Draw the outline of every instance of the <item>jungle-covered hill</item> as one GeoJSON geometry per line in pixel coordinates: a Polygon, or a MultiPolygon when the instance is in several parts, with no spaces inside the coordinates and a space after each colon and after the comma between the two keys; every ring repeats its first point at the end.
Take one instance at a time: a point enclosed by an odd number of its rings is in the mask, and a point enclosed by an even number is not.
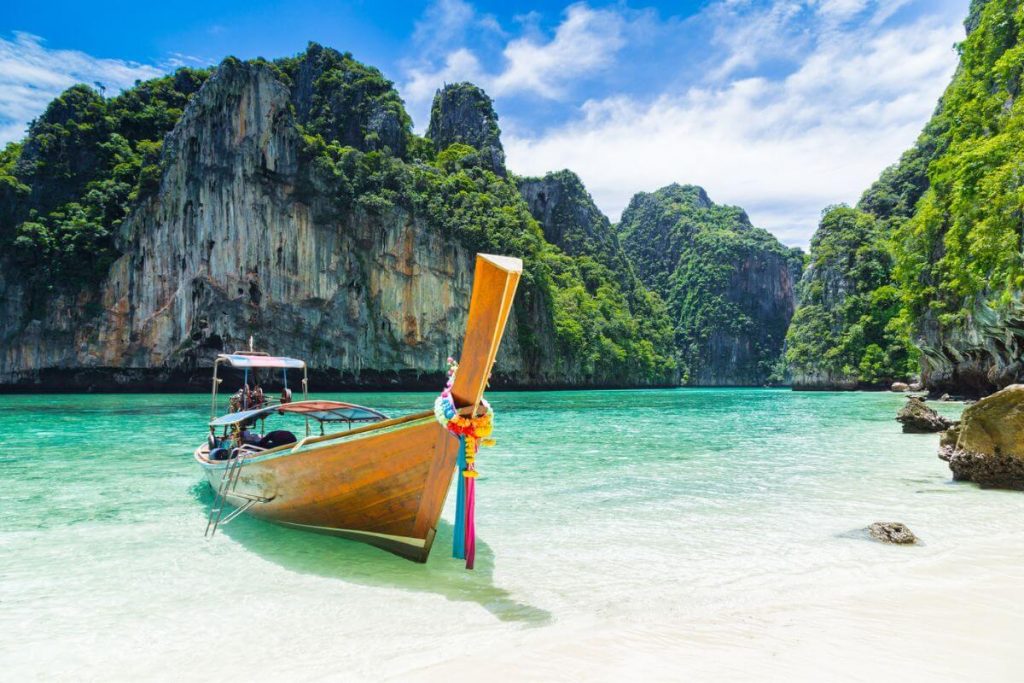
{"type": "MultiPolygon", "coordinates": [[[[417,135],[393,83],[347,54],[313,44],[301,55],[272,61],[227,59],[214,69],[182,69],[107,98],[86,85],[73,86],[52,102],[23,139],[0,152],[0,385],[32,390],[203,386],[214,354],[241,346],[253,334],[260,346],[309,359],[321,386],[433,386],[462,336],[475,251],[521,256],[526,271],[494,382],[500,386],[634,386],[761,383],[779,359],[778,335],[792,312],[792,292],[772,292],[785,300],[765,312],[730,299],[729,284],[751,269],[778,266],[777,277],[791,276],[791,253],[744,219],[706,231],[671,228],[665,236],[691,273],[707,268],[713,279],[678,277],[665,289],[635,247],[648,218],[664,230],[672,219],[634,210],[617,230],[596,207],[576,175],[563,171],[538,179],[518,178],[506,168],[497,115],[484,91],[468,83],[448,85],[436,94],[426,136],[417,135]],[[722,342],[742,351],[740,363],[718,362],[722,342]]],[[[735,290],[748,302],[762,296],[753,280],[735,290]]]]}
{"type": "Polygon", "coordinates": [[[787,357],[797,386],[812,388],[878,386],[920,371],[926,385],[935,392],[982,394],[1024,379],[1024,307],[1021,303],[1024,274],[1024,102],[1019,98],[1024,74],[1024,9],[1018,0],[974,0],[966,24],[967,36],[959,46],[960,67],[914,147],[866,191],[856,208],[836,207],[826,212],[811,247],[810,264],[801,282],[800,305],[789,332],[787,357]]]}

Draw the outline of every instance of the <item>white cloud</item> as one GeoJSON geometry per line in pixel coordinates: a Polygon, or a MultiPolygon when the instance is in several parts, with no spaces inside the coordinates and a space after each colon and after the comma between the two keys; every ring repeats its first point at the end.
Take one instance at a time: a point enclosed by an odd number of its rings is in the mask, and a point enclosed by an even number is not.
{"type": "Polygon", "coordinates": [[[494,95],[499,96],[517,92],[527,92],[553,99],[560,97],[565,84],[575,78],[610,66],[613,62],[615,54],[625,43],[624,37],[625,21],[620,14],[608,10],[596,11],[584,5],[574,5],[568,8],[564,19],[549,42],[544,42],[529,38],[521,38],[510,42],[502,52],[506,62],[505,69],[491,79],[494,95]]]}
{"type": "MultiPolygon", "coordinates": [[[[464,47],[449,50],[439,63],[430,58],[406,68],[408,78],[402,89],[403,95],[413,104],[426,102],[443,83],[469,80],[481,86],[493,97],[527,94],[549,99],[560,99],[565,95],[566,87],[576,79],[598,72],[612,65],[616,54],[626,44],[625,36],[629,23],[622,13],[611,10],[595,10],[583,3],[568,7],[553,36],[548,37],[535,30],[528,30],[526,35],[507,41],[501,53],[502,63],[500,69],[487,71],[476,54],[464,47]]],[[[448,25],[445,33],[452,34],[468,24],[489,27],[496,34],[502,32],[492,17],[474,17],[472,8],[459,0],[442,0],[429,8],[425,21],[417,25],[417,33],[437,33],[439,25],[448,25]]],[[[524,16],[521,23],[529,29],[537,17],[524,16]]]]}
{"type": "Polygon", "coordinates": [[[40,37],[17,31],[11,40],[0,38],[0,145],[22,137],[29,121],[40,114],[51,100],[69,86],[82,82],[89,84],[102,83],[110,94],[130,86],[138,79],[146,79],[161,75],[164,71],[156,67],[123,60],[97,58],[76,50],[53,50],[44,46],[40,37]]]}
{"type": "Polygon", "coordinates": [[[475,18],[475,11],[472,6],[462,0],[437,0],[428,7],[420,21],[416,22],[413,37],[415,43],[436,49],[439,44],[446,45],[459,40],[463,37],[465,31],[473,22],[475,18]]]}
{"type": "MultiPolygon", "coordinates": [[[[789,76],[724,79],[679,93],[665,93],[648,102],[620,96],[588,101],[575,121],[535,136],[505,137],[509,166],[518,173],[532,175],[566,167],[578,172],[602,209],[616,220],[632,195],[637,190],[652,190],[672,182],[690,182],[704,186],[715,201],[743,205],[756,225],[765,227],[790,244],[807,245],[823,206],[842,201],[851,202],[915,140],[956,67],[952,43],[962,37],[962,26],[923,18],[901,26],[880,25],[869,18],[844,32],[835,32],[820,12],[846,13],[865,10],[858,2],[834,0],[818,8],[817,19],[801,30],[810,31],[806,53],[800,56],[799,65],[789,76]]],[[[740,44],[724,60],[753,67],[765,53],[743,53],[748,47],[740,44]]],[[[788,34],[797,29],[782,22],[775,31],[788,34]]],[[[878,11],[886,11],[883,0],[870,0],[878,11]]]]}

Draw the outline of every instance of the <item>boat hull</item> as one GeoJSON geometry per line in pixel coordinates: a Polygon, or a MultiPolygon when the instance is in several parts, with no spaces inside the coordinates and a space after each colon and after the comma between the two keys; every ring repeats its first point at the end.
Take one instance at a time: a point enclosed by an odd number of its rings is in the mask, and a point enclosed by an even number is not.
{"type": "MultiPolygon", "coordinates": [[[[459,442],[438,424],[431,414],[403,423],[340,436],[316,443],[300,444],[247,458],[240,470],[235,488],[225,496],[229,504],[239,507],[252,497],[266,500],[248,507],[248,514],[288,526],[362,541],[422,563],[429,554],[442,508],[455,470],[459,442]]],[[[195,458],[213,488],[217,490],[228,464],[224,461],[208,461],[205,446],[196,449],[195,458]]]]}

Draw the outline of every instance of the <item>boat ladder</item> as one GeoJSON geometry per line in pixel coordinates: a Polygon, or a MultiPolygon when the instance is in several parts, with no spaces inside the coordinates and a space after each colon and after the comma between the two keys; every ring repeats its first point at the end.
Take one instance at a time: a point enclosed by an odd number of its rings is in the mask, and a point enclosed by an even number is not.
{"type": "Polygon", "coordinates": [[[227,524],[246,511],[255,504],[267,502],[271,499],[235,491],[247,453],[243,451],[229,461],[224,471],[208,516],[208,523],[204,536],[213,537],[220,524],[227,524]],[[245,501],[225,516],[224,512],[227,501],[229,495],[245,501]]]}

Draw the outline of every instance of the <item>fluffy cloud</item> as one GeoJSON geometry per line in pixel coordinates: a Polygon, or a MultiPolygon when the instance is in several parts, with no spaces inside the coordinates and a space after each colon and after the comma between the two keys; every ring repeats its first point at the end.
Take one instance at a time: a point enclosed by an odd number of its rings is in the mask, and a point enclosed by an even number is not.
{"type": "MultiPolygon", "coordinates": [[[[724,73],[755,66],[767,58],[777,58],[779,37],[801,32],[807,44],[789,75],[721,78],[675,93],[667,92],[646,100],[621,96],[587,101],[577,119],[536,136],[506,136],[506,150],[511,169],[529,175],[567,167],[578,171],[602,209],[616,219],[635,190],[657,188],[671,182],[701,183],[715,200],[744,206],[756,224],[768,229],[790,244],[807,245],[823,206],[842,201],[851,202],[914,141],[955,69],[956,57],[951,45],[962,36],[962,27],[925,18],[893,27],[884,23],[885,2],[830,0],[805,4],[779,1],[762,16],[762,42],[752,46],[747,36],[723,57],[724,73]],[[835,17],[865,13],[869,15],[844,32],[833,31],[835,17]],[[815,10],[796,27],[791,22],[808,9],[815,10]]],[[[728,0],[711,11],[735,11],[743,0],[728,0]]]]}
{"type": "MultiPolygon", "coordinates": [[[[611,10],[595,10],[583,3],[567,7],[562,21],[550,38],[535,31],[506,42],[502,51],[500,68],[488,71],[474,52],[464,47],[448,51],[439,64],[429,59],[407,68],[408,78],[402,89],[403,95],[413,103],[421,103],[429,99],[437,88],[446,83],[469,80],[483,87],[494,97],[527,94],[549,99],[560,99],[565,95],[566,87],[576,79],[598,72],[612,65],[616,54],[625,44],[630,22],[622,13],[611,10]]],[[[500,35],[505,35],[492,17],[477,17],[469,6],[459,0],[443,0],[432,5],[427,14],[428,19],[417,25],[417,42],[422,42],[424,35],[435,36],[442,45],[451,39],[439,37],[457,35],[470,25],[476,25],[500,35]]],[[[530,24],[529,17],[524,17],[524,24],[530,24]]]]}
{"type": "Polygon", "coordinates": [[[156,67],[123,60],[96,58],[82,52],[71,50],[52,50],[45,47],[40,37],[19,32],[13,34],[13,40],[0,38],[0,145],[21,138],[29,121],[40,114],[51,100],[66,88],[76,83],[102,83],[110,93],[132,85],[136,79],[146,79],[161,75],[162,70],[156,67]]]}

